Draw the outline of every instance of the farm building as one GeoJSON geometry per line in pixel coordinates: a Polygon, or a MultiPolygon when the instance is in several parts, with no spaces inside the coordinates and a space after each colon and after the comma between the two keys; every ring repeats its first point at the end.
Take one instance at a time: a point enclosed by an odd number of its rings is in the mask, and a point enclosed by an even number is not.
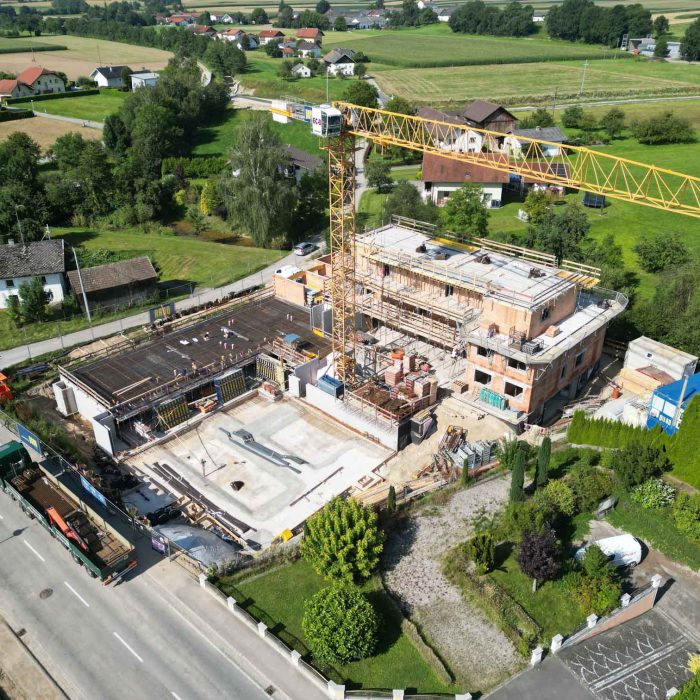
{"type": "Polygon", "coordinates": [[[67,272],[70,285],[80,304],[85,307],[85,297],[91,311],[103,308],[131,307],[142,303],[156,294],[157,288],[157,274],[148,256],[136,258],[67,272]]]}
{"type": "Polygon", "coordinates": [[[7,309],[7,300],[9,296],[18,294],[19,286],[31,282],[32,278],[41,277],[49,303],[58,303],[63,300],[65,287],[65,259],[63,239],[51,240],[34,242],[24,245],[15,245],[13,241],[0,247],[0,308],[7,309]]]}
{"type": "MultiPolygon", "coordinates": [[[[637,38],[629,39],[628,46],[628,50],[633,53],[653,58],[656,47],[656,39],[649,37],[645,38],[637,38]]],[[[666,58],[673,60],[677,60],[681,58],[681,42],[677,41],[668,41],[667,44],[668,53],[666,58]]]]}
{"type": "Polygon", "coordinates": [[[341,74],[348,76],[354,75],[355,67],[355,63],[351,52],[341,49],[335,48],[323,57],[326,68],[326,72],[330,75],[336,75],[341,74]]]}

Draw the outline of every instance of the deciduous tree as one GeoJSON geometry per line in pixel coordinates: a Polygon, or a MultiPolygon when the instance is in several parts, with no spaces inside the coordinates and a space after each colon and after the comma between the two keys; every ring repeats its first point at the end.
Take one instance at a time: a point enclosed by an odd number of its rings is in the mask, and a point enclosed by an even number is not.
{"type": "Polygon", "coordinates": [[[476,237],[486,237],[488,233],[488,227],[489,213],[484,203],[482,188],[476,183],[465,183],[461,188],[451,194],[442,212],[442,220],[445,227],[463,238],[476,237]]]}
{"type": "Polygon", "coordinates": [[[351,82],[343,93],[343,100],[350,103],[360,106],[374,108],[378,107],[378,89],[366,81],[351,82]]]}
{"type": "Polygon", "coordinates": [[[538,582],[549,580],[556,577],[561,569],[559,544],[554,531],[549,525],[540,530],[531,530],[523,533],[518,558],[518,562],[523,573],[533,579],[533,592],[536,591],[538,582]]]}
{"type": "Polygon", "coordinates": [[[393,183],[393,178],[391,174],[391,168],[389,163],[382,159],[374,159],[368,161],[365,168],[365,172],[368,185],[377,189],[378,192],[384,192],[390,189],[393,183]]]}

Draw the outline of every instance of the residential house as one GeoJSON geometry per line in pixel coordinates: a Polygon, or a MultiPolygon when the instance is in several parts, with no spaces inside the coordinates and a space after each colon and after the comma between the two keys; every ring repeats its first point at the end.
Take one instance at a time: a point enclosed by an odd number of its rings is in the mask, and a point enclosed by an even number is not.
{"type": "Polygon", "coordinates": [[[285,48],[281,48],[282,57],[286,59],[292,58],[296,57],[296,53],[295,49],[287,47],[283,47],[285,48]]]}
{"type": "Polygon", "coordinates": [[[504,148],[508,149],[515,154],[520,154],[524,151],[527,152],[529,143],[526,139],[536,139],[550,142],[550,145],[540,147],[539,150],[547,157],[561,156],[564,150],[564,146],[568,141],[566,135],[557,127],[537,127],[532,129],[517,129],[513,130],[512,134],[504,140],[504,148]]]}
{"type": "MultiPolygon", "coordinates": [[[[635,54],[649,57],[653,57],[656,46],[656,40],[651,37],[642,38],[629,39],[628,50],[635,54]]],[[[668,41],[667,44],[668,53],[666,58],[676,60],[681,58],[681,42],[675,41],[668,41]]]]}
{"type": "Polygon", "coordinates": [[[546,12],[538,11],[534,11],[532,19],[533,23],[540,24],[545,22],[546,20],[546,12]]]}
{"type": "Polygon", "coordinates": [[[283,149],[289,159],[289,167],[285,168],[285,174],[289,177],[294,177],[298,184],[304,174],[314,172],[324,165],[324,161],[320,158],[303,150],[287,144],[283,149]]]}
{"type": "Polygon", "coordinates": [[[302,28],[297,30],[296,35],[297,40],[303,40],[313,42],[319,45],[321,45],[324,35],[323,31],[317,28],[302,28]]]}
{"type": "Polygon", "coordinates": [[[268,30],[263,30],[258,34],[259,40],[259,45],[263,46],[267,44],[272,41],[282,39],[286,36],[282,31],[275,29],[266,29],[268,30]]]}
{"type": "Polygon", "coordinates": [[[354,76],[355,63],[351,52],[344,49],[336,48],[327,53],[323,58],[326,68],[326,72],[331,75],[337,75],[341,73],[347,76],[354,76]]]}
{"type": "Polygon", "coordinates": [[[170,23],[168,22],[169,18],[169,15],[165,13],[156,13],[154,16],[157,25],[164,25],[170,23]]]}
{"type": "Polygon", "coordinates": [[[255,50],[258,46],[258,39],[255,35],[247,33],[239,29],[228,29],[217,32],[217,38],[223,41],[232,42],[241,50],[255,50]]]}
{"type": "Polygon", "coordinates": [[[425,107],[418,110],[417,116],[429,120],[443,122],[430,131],[435,137],[434,144],[444,150],[458,152],[481,152],[484,138],[481,133],[468,129],[466,120],[459,112],[447,112],[425,107]]]}
{"type": "Polygon", "coordinates": [[[178,12],[179,13],[174,13],[167,18],[167,23],[178,26],[185,26],[189,24],[196,24],[199,14],[194,13],[190,13],[178,12]]]}
{"type": "Polygon", "coordinates": [[[383,10],[359,11],[338,11],[331,9],[325,14],[332,26],[338,17],[344,17],[348,29],[362,29],[383,28],[387,23],[383,10]]]}
{"type": "Polygon", "coordinates": [[[15,245],[12,240],[6,245],[0,247],[0,308],[7,308],[7,298],[12,295],[17,295],[22,284],[29,283],[35,277],[41,277],[49,303],[59,303],[64,299],[65,281],[65,256],[63,238],[29,243],[25,245],[15,245]]]}
{"type": "Polygon", "coordinates": [[[233,23],[233,18],[228,14],[224,14],[220,15],[216,14],[210,14],[210,16],[212,23],[218,23],[229,24],[233,23]]]}
{"type": "Polygon", "coordinates": [[[447,23],[456,9],[454,6],[449,8],[443,8],[438,11],[438,21],[441,22],[447,23]]]}
{"type": "Polygon", "coordinates": [[[131,70],[128,66],[117,65],[119,66],[105,66],[95,68],[90,74],[90,79],[96,82],[98,87],[107,88],[121,88],[125,86],[121,75],[124,68],[131,70]]]}
{"type": "Polygon", "coordinates": [[[157,274],[148,256],[142,257],[81,269],[80,273],[76,270],[67,273],[70,285],[80,304],[84,307],[86,297],[91,310],[102,308],[129,307],[145,302],[157,293],[157,274]]]}
{"type": "Polygon", "coordinates": [[[476,100],[468,105],[464,110],[463,114],[468,124],[479,128],[507,134],[513,131],[517,125],[517,118],[503,106],[488,101],[480,100],[476,100]]]}
{"type": "Polygon", "coordinates": [[[217,35],[217,31],[211,26],[193,24],[186,27],[187,30],[198,36],[204,36],[210,38],[215,38],[217,35]]]}
{"type": "Polygon", "coordinates": [[[290,38],[286,38],[278,42],[279,49],[283,49],[287,48],[289,49],[296,50],[297,42],[295,39],[290,38]]]}
{"type": "Polygon", "coordinates": [[[422,10],[426,9],[430,9],[437,10],[437,3],[433,0],[418,0],[417,5],[418,9],[422,10]]]}
{"type": "Polygon", "coordinates": [[[467,163],[430,153],[424,153],[423,158],[421,177],[424,187],[424,197],[431,200],[438,206],[443,205],[452,193],[460,188],[466,183],[474,183],[481,186],[483,199],[487,207],[499,208],[503,197],[503,185],[509,184],[509,175],[507,170],[508,160],[504,153],[483,153],[479,164],[467,163]],[[497,164],[504,169],[500,170],[489,167],[489,163],[497,164]]]}
{"type": "Polygon", "coordinates": [[[307,58],[319,58],[321,55],[321,51],[320,47],[316,43],[309,41],[299,41],[296,48],[298,55],[307,58]]]}
{"type": "Polygon", "coordinates": [[[159,79],[159,74],[154,72],[141,72],[137,73],[132,73],[131,78],[131,85],[132,91],[145,87],[155,87],[159,79]]]}
{"type": "Polygon", "coordinates": [[[292,75],[297,78],[308,78],[312,77],[312,74],[310,68],[302,63],[299,63],[292,68],[292,75]]]}
{"type": "Polygon", "coordinates": [[[0,98],[21,97],[29,97],[35,95],[51,93],[65,93],[65,84],[63,80],[57,73],[39,66],[34,66],[24,70],[14,79],[0,80],[0,98]]]}

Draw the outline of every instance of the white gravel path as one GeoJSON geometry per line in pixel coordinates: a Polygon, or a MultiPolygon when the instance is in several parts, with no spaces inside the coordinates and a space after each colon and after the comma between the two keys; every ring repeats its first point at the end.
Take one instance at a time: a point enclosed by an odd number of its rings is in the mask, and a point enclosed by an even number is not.
{"type": "Polygon", "coordinates": [[[502,478],[477,485],[469,489],[457,491],[446,505],[427,507],[407,519],[405,526],[393,533],[386,547],[386,584],[399,597],[408,614],[429,635],[448,664],[461,680],[470,684],[470,689],[486,689],[517,669],[521,661],[511,642],[476,609],[465,600],[459,590],[449,582],[441,572],[442,560],[446,551],[471,535],[471,520],[483,507],[488,513],[500,509],[508,498],[509,480],[502,478]]]}

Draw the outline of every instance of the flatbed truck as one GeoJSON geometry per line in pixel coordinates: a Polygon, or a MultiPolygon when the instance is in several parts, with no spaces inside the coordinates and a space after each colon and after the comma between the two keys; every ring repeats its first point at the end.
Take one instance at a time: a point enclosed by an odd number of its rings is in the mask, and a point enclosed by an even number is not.
{"type": "Polygon", "coordinates": [[[34,518],[56,539],[67,549],[76,563],[84,568],[91,577],[98,578],[105,584],[112,583],[137,565],[136,552],[133,544],[102,516],[97,510],[86,503],[88,499],[73,492],[68,483],[60,478],[62,471],[50,459],[34,464],[23,444],[15,440],[0,446],[0,486],[20,507],[30,518],[34,518]]]}

